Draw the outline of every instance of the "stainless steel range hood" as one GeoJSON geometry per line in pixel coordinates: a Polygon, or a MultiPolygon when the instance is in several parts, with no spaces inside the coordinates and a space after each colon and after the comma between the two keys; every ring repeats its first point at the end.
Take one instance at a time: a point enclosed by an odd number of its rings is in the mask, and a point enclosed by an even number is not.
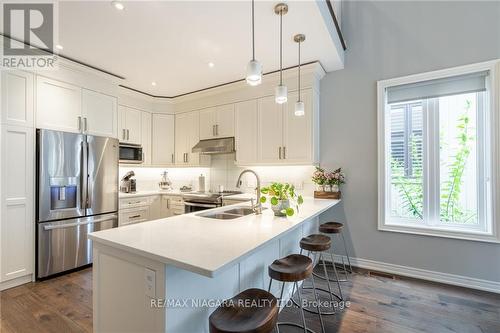
{"type": "Polygon", "coordinates": [[[211,154],[224,154],[236,152],[235,151],[234,137],[228,137],[226,138],[222,138],[203,140],[199,141],[192,149],[192,153],[211,154]]]}

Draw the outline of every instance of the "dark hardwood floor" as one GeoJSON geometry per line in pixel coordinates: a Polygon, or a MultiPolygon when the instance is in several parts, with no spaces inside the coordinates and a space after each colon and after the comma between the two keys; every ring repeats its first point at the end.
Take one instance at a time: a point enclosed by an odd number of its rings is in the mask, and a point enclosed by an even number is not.
{"type": "MultiPolygon", "coordinates": [[[[325,316],[326,332],[356,333],[360,332],[401,333],[410,332],[449,333],[500,333],[500,295],[418,280],[397,277],[396,279],[372,275],[365,271],[359,271],[351,275],[351,281],[342,284],[345,295],[350,302],[350,307],[333,316],[325,316]]],[[[92,332],[92,288],[91,268],[42,282],[28,284],[1,292],[0,297],[0,329],[1,333],[20,332],[92,332]]],[[[279,315],[282,321],[300,321],[300,316],[296,308],[288,308],[279,315]]],[[[320,333],[319,321],[316,315],[305,313],[309,327],[320,333]]],[[[280,333],[301,332],[297,329],[284,327],[280,333]]],[[[320,286],[325,287],[325,283],[317,281],[320,286]]]]}

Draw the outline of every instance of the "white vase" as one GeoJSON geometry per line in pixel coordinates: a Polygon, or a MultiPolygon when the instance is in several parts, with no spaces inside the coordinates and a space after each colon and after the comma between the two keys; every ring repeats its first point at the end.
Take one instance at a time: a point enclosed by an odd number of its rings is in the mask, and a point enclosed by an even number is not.
{"type": "Polygon", "coordinates": [[[339,192],[340,188],[339,190],[339,185],[335,184],[334,185],[330,185],[331,190],[329,191],[334,192],[339,192]]]}

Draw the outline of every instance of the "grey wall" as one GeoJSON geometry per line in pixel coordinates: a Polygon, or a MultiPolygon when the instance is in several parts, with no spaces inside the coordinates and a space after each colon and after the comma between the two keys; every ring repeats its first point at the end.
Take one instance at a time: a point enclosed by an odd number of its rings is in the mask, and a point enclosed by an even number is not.
{"type": "Polygon", "coordinates": [[[345,60],[345,69],[328,74],[321,83],[321,159],[324,166],[344,166],[348,177],[348,183],[343,190],[344,198],[343,205],[321,218],[325,220],[335,218],[346,222],[355,257],[488,280],[500,281],[500,244],[495,244],[377,231],[377,166],[376,81],[400,76],[500,58],[500,1],[488,2],[448,2],[406,1],[402,2],[360,1],[345,1],[342,8],[342,27],[348,47],[345,60]]]}

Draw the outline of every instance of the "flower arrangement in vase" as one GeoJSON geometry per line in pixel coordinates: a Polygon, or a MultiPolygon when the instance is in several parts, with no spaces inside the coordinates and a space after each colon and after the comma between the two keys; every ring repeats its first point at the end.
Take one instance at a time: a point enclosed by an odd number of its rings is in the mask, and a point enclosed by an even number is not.
{"type": "Polygon", "coordinates": [[[345,183],[345,174],[343,173],[341,167],[333,171],[328,171],[320,167],[316,167],[316,169],[312,177],[312,181],[317,185],[318,189],[315,193],[315,197],[340,198],[340,186],[345,183]],[[333,195],[323,194],[319,194],[322,192],[331,192],[333,195]]]}

